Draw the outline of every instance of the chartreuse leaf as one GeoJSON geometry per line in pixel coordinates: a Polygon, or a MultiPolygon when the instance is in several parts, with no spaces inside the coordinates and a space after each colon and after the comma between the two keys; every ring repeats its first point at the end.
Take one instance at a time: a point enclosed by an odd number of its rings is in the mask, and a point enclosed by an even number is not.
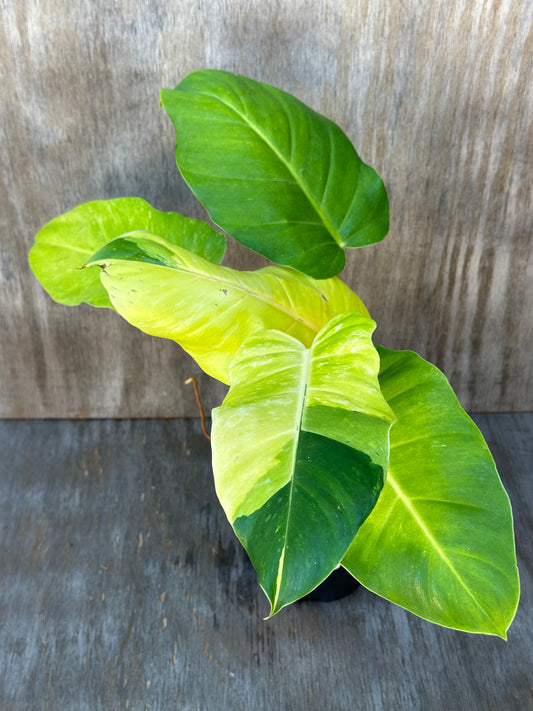
{"type": "Polygon", "coordinates": [[[257,81],[219,70],[200,70],[189,75],[173,90],[161,90],[162,104],[172,121],[176,132],[176,160],[183,177],[218,225],[242,243],[277,263],[295,268],[316,278],[330,277],[340,273],[345,263],[344,248],[367,245],[381,240],[388,232],[388,201],[383,182],[374,170],[362,162],[348,138],[337,125],[314,111],[289,94],[257,81]]]}
{"type": "Polygon", "coordinates": [[[375,322],[357,313],[346,313],[332,319],[318,334],[309,349],[289,335],[273,330],[257,332],[244,342],[230,365],[231,388],[222,405],[214,410],[212,431],[213,465],[217,494],[232,526],[248,553],[271,604],[271,615],[307,593],[328,576],[342,558],[359,527],[374,506],[382,487],[388,460],[388,432],[394,416],[380,391],[378,383],[379,358],[371,342],[375,322]]]}
{"type": "Polygon", "coordinates": [[[338,278],[318,281],[287,268],[269,267],[253,272],[242,272],[216,265],[159,237],[136,232],[120,237],[99,250],[88,262],[102,266],[101,279],[114,307],[130,323],[151,335],[173,339],[192,355],[207,373],[228,384],[228,364],[246,337],[259,329],[275,328],[288,333],[309,346],[319,329],[335,315],[347,311],[357,311],[368,316],[364,303],[338,278]]]}
{"type": "Polygon", "coordinates": [[[461,407],[443,374],[413,352],[395,352],[378,347],[382,365],[379,379],[382,391],[398,418],[391,430],[390,461],[386,483],[376,506],[361,528],[342,563],[367,588],[422,617],[444,626],[471,632],[493,634],[506,638],[506,631],[514,616],[519,596],[519,584],[514,545],[511,508],[490,453],[478,429],[461,407]]]}
{"type": "Polygon", "coordinates": [[[29,258],[30,264],[36,276],[52,298],[61,303],[74,305],[86,302],[94,306],[111,306],[108,296],[100,280],[100,271],[96,269],[80,270],[90,256],[107,242],[124,233],[134,230],[145,230],[192,251],[216,264],[222,260],[225,249],[225,238],[206,223],[184,217],[176,213],[167,213],[156,210],[140,198],[116,198],[118,199],[93,201],[81,205],[47,223],[37,234],[29,258]]]}

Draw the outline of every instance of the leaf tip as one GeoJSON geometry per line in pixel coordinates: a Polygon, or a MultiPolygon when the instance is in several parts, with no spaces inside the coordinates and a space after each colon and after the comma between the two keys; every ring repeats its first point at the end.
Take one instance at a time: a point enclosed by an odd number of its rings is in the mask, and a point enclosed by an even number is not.
{"type": "Polygon", "coordinates": [[[269,600],[270,604],[271,605],[269,615],[262,619],[264,619],[264,621],[268,621],[271,619],[280,612],[282,608],[286,606],[286,604],[276,604],[276,601],[272,602],[273,601],[269,600]]]}

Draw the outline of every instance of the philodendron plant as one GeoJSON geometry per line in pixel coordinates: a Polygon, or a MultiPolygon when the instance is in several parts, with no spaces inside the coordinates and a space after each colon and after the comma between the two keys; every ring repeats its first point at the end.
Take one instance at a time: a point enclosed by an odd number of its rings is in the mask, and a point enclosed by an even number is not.
{"type": "Polygon", "coordinates": [[[392,351],[372,343],[374,324],[360,298],[337,276],[345,264],[345,249],[378,243],[388,232],[388,199],[378,173],[363,163],[341,128],[286,93],[256,81],[222,71],[204,70],[191,73],[175,89],[161,91],[161,101],[176,130],[176,164],[216,226],[276,264],[256,271],[240,271],[221,265],[226,237],[206,223],[158,211],[137,197],[85,203],[46,224],[39,232],[30,254],[31,267],[46,290],[57,302],[113,308],[131,324],[150,334],[175,340],[210,375],[231,386],[224,402],[212,412],[212,452],[216,491],[232,527],[248,553],[271,605],[271,615],[310,592],[340,564],[369,590],[436,624],[467,631],[505,636],[518,604],[519,588],[510,504],[482,435],[460,405],[442,372],[411,351],[392,351]]]}

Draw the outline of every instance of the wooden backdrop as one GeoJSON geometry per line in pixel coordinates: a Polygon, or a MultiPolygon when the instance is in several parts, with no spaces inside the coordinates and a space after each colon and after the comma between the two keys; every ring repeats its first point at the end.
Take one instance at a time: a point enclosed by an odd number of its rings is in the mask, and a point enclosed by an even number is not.
{"type": "MultiPolygon", "coordinates": [[[[468,410],[533,410],[532,130],[532,2],[528,0],[402,0],[142,0],[4,0],[0,6],[1,111],[0,362],[0,417],[168,416],[197,414],[192,391],[182,383],[199,368],[173,343],[144,336],[109,311],[54,305],[31,276],[26,259],[35,232],[44,222],[86,200],[139,194],[160,209],[173,209],[198,218],[203,215],[175,168],[173,129],[158,104],[158,88],[173,86],[190,71],[207,66],[235,71],[283,88],[342,125],[361,155],[383,175],[391,200],[391,232],[383,244],[351,252],[343,277],[362,297],[379,324],[375,340],[390,347],[414,349],[443,369],[468,410]]],[[[225,263],[248,268],[260,265],[262,260],[233,246],[225,263]]],[[[201,376],[200,382],[207,407],[218,403],[224,387],[201,376]]]]}

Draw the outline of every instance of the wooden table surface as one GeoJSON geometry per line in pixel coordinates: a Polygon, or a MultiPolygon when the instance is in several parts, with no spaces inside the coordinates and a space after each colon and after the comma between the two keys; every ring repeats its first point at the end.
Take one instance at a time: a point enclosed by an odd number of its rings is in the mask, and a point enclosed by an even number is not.
{"type": "Polygon", "coordinates": [[[216,500],[210,467],[210,448],[197,420],[0,421],[0,617],[0,710],[114,711],[167,711],[272,710],[500,711],[533,709],[533,665],[532,498],[533,413],[474,416],[490,445],[514,507],[522,597],[507,643],[497,638],[454,632],[423,621],[363,589],[335,603],[296,603],[265,623],[268,606],[254,574],[216,500]]]}

